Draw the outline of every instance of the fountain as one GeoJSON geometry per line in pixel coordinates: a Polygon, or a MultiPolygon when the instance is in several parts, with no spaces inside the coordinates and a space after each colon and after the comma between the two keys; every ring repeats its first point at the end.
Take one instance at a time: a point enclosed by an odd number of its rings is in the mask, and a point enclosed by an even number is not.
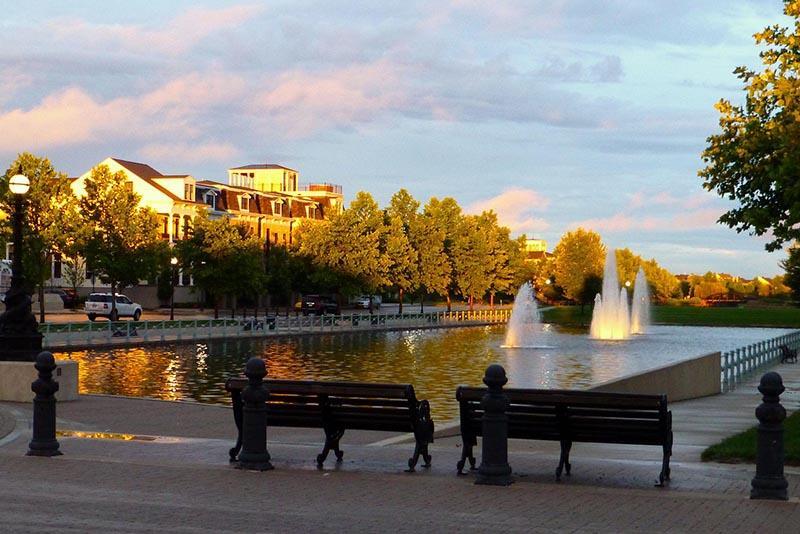
{"type": "Polygon", "coordinates": [[[511,316],[508,322],[507,330],[505,340],[503,347],[531,347],[536,335],[541,329],[541,325],[539,313],[532,284],[526,281],[519,289],[514,302],[511,316]]]}
{"type": "Polygon", "coordinates": [[[648,283],[645,276],[644,270],[640,267],[636,277],[631,310],[631,321],[630,330],[632,334],[645,334],[650,323],[650,299],[648,283]]]}
{"type": "Polygon", "coordinates": [[[609,249],[605,262],[602,292],[596,296],[589,336],[596,339],[618,340],[627,339],[630,334],[630,319],[626,288],[619,288],[615,250],[609,249]]]}

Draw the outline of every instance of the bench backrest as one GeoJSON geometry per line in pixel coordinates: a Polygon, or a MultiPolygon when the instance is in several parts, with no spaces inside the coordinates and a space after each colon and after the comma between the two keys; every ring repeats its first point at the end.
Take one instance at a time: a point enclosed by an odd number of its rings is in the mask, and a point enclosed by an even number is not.
{"type": "MultiPolygon", "coordinates": [[[[509,438],[556,440],[566,438],[572,441],[597,441],[617,443],[663,444],[671,426],[671,416],[667,409],[666,395],[648,395],[579,391],[508,388],[503,390],[510,400],[506,412],[509,422],[509,438]]],[[[481,435],[481,420],[484,414],[479,402],[488,390],[483,388],[461,386],[457,390],[456,397],[460,404],[462,432],[466,430],[474,435],[481,435]]]]}
{"type": "MultiPolygon", "coordinates": [[[[269,393],[267,404],[268,425],[277,426],[310,427],[339,426],[350,429],[404,431],[414,431],[413,424],[418,418],[418,404],[412,384],[404,384],[304,381],[271,379],[263,381],[269,393]]],[[[248,382],[246,378],[231,378],[226,383],[226,389],[231,392],[242,391],[248,382]]]]}

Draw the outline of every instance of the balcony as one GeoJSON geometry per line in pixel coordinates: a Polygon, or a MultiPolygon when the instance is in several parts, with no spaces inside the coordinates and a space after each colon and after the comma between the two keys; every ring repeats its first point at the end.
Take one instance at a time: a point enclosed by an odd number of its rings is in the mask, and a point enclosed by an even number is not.
{"type": "Polygon", "coordinates": [[[312,183],[300,187],[300,191],[313,192],[325,192],[337,194],[342,195],[342,187],[343,186],[329,183],[312,183]]]}

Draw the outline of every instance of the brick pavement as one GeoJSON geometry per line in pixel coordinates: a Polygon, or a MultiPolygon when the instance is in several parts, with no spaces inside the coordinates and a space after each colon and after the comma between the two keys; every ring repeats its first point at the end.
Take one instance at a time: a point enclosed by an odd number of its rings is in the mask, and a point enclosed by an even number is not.
{"type": "MultiPolygon", "coordinates": [[[[573,449],[573,475],[556,484],[553,474],[558,455],[557,443],[512,441],[509,455],[517,482],[506,489],[472,485],[472,476],[455,477],[454,468],[461,449],[458,436],[438,438],[432,448],[434,468],[411,474],[401,472],[412,447],[407,440],[386,440],[388,433],[347,433],[344,439],[345,461],[339,466],[331,462],[320,472],[312,461],[322,444],[322,432],[308,429],[269,429],[269,447],[277,470],[265,473],[242,472],[229,467],[226,455],[233,433],[229,410],[215,406],[89,395],[76,402],[59,404],[59,428],[133,433],[158,437],[152,441],[103,440],[60,437],[63,456],[53,459],[24,457],[29,435],[29,405],[5,403],[0,405],[0,431],[16,420],[16,430],[0,442],[0,523],[4,532],[27,532],[49,528],[61,532],[115,531],[122,532],[232,532],[395,531],[622,532],[793,532],[800,521],[800,470],[788,468],[790,502],[751,501],[747,498],[754,467],[701,464],[698,460],[701,448],[727,434],[755,423],[751,412],[760,399],[750,383],[732,394],[672,404],[676,441],[671,483],[667,489],[652,487],[660,466],[660,448],[577,444],[573,449]]],[[[800,366],[780,368],[788,389],[783,401],[790,409],[798,407],[800,366]]]]}

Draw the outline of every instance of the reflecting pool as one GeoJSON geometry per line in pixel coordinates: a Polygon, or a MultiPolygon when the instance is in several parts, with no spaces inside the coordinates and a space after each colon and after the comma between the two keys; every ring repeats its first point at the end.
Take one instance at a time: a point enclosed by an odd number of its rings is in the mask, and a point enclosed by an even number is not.
{"type": "Polygon", "coordinates": [[[784,334],[784,329],[653,326],[649,334],[622,341],[602,341],[588,338],[586,330],[570,330],[544,324],[533,348],[503,348],[505,325],[480,327],[320,335],[290,338],[270,338],[216,341],[204,343],[109,349],[96,349],[56,353],[57,358],[79,361],[80,393],[97,393],[229,404],[223,385],[229,375],[240,372],[247,359],[259,355],[267,361],[269,377],[276,378],[388,382],[413,384],[419,398],[429,398],[436,420],[442,421],[456,418],[455,387],[460,384],[479,385],[487,364],[499,363],[505,367],[509,377],[509,386],[581,389],[636,372],[712,352],[728,350],[784,334]]]}

